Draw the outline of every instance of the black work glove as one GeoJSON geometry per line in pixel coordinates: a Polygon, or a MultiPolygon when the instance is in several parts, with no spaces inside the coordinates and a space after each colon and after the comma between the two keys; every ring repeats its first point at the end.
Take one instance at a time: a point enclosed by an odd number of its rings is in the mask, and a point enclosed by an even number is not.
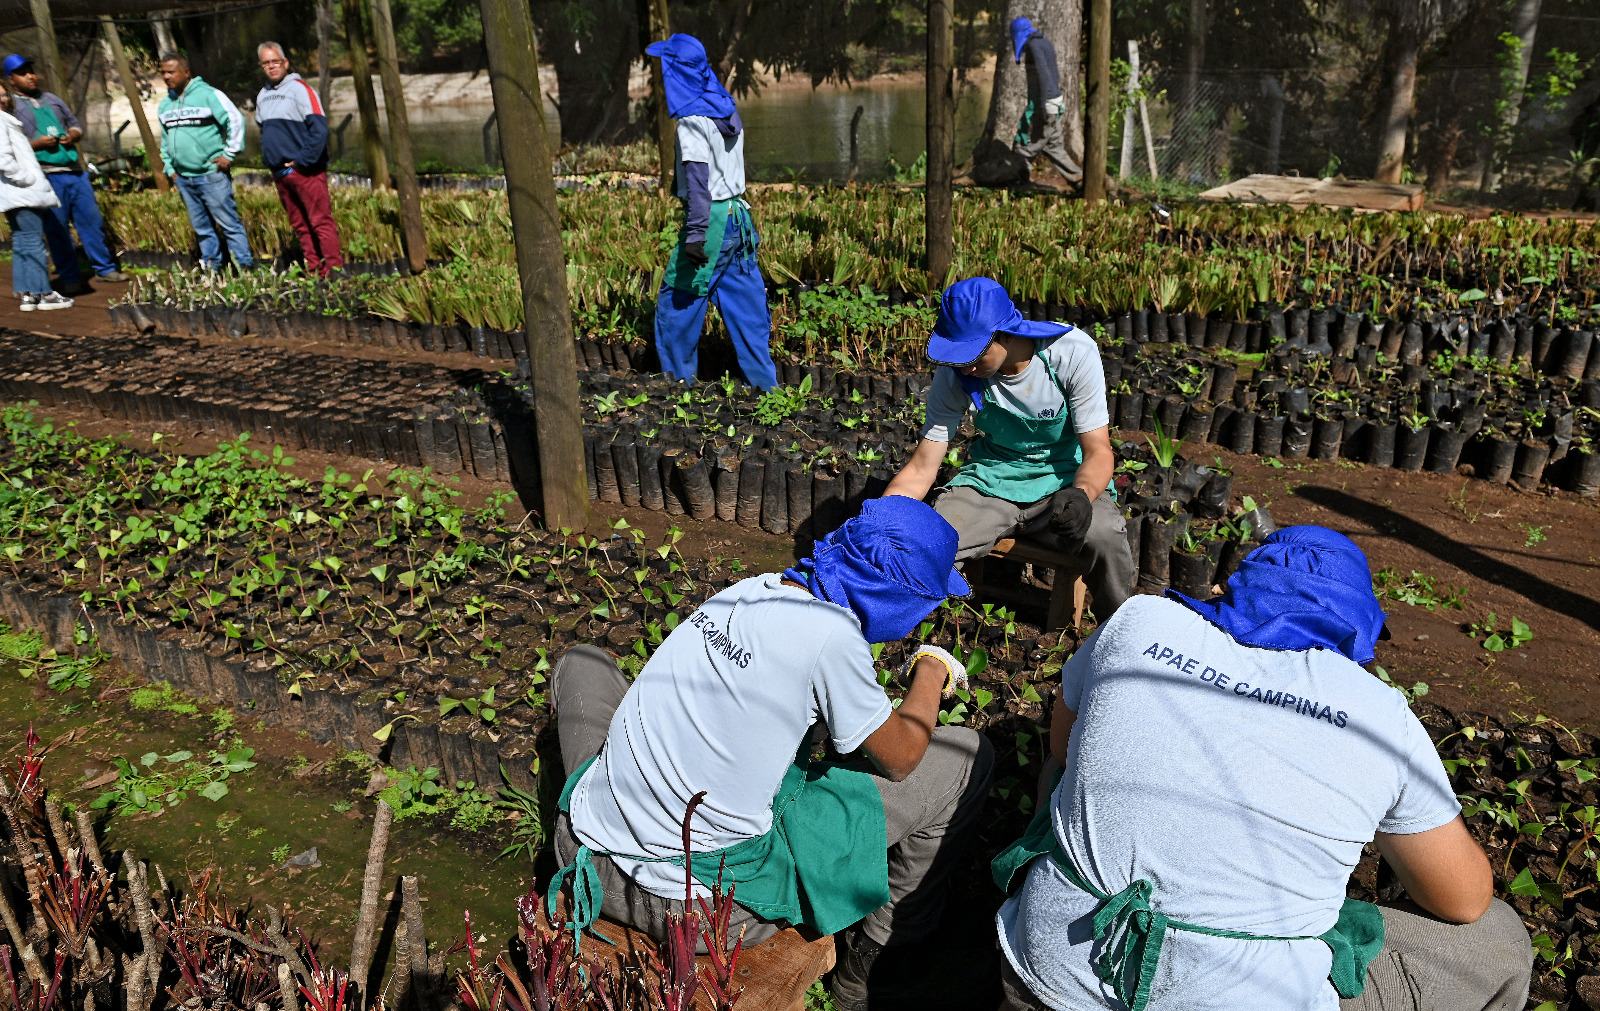
{"type": "Polygon", "coordinates": [[[1083,543],[1091,526],[1092,512],[1091,500],[1083,490],[1074,485],[1069,485],[1052,496],[1049,509],[1049,528],[1068,545],[1077,546],[1083,543]]]}
{"type": "Polygon", "coordinates": [[[697,269],[705,265],[709,261],[703,243],[685,243],[684,250],[685,256],[697,269]]]}

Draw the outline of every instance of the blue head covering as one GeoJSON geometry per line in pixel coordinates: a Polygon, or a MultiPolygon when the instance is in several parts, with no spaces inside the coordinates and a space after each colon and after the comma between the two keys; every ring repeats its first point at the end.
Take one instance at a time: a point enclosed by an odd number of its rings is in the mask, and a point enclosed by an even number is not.
{"type": "MultiPolygon", "coordinates": [[[[955,282],[942,293],[938,316],[926,349],[927,356],[936,363],[958,366],[975,361],[989,346],[996,332],[1037,339],[1055,338],[1073,329],[1065,324],[1031,321],[1024,318],[1003,286],[988,277],[974,277],[955,282]]],[[[983,407],[982,392],[986,384],[984,380],[962,375],[960,381],[978,409],[983,407]]]]}
{"type": "Polygon", "coordinates": [[[702,116],[723,120],[735,113],[735,102],[717,78],[708,61],[706,52],[701,42],[689,34],[677,33],[664,41],[656,42],[647,47],[646,53],[661,59],[668,113],[672,117],[702,116]]]}
{"type": "Polygon", "coordinates": [[[1316,647],[1332,649],[1359,664],[1370,663],[1386,618],[1374,594],[1366,556],[1354,542],[1337,532],[1315,525],[1298,525],[1277,530],[1241,562],[1222,596],[1202,602],[1168,589],[1166,595],[1196,611],[1243,645],[1296,652],[1316,647]]]}
{"type": "Polygon", "coordinates": [[[949,596],[964,596],[970,591],[967,582],[953,569],[958,540],[956,530],[929,505],[909,497],[894,495],[865,501],[861,512],[815,545],[813,558],[801,559],[798,568],[787,569],[784,577],[806,584],[817,598],[845,607],[856,616],[869,643],[892,642],[906,637],[949,596]]]}
{"type": "Polygon", "coordinates": [[[1017,17],[1010,23],[1010,33],[1014,48],[1015,59],[1019,64],[1022,60],[1022,52],[1024,44],[1035,31],[1029,19],[1025,17],[1017,17]]]}

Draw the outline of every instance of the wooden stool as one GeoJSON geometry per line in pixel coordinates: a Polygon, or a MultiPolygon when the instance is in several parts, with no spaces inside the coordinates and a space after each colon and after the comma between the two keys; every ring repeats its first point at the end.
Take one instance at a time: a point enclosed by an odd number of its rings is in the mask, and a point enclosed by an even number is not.
{"type": "MultiPolygon", "coordinates": [[[[1081,576],[1078,559],[1055,550],[1037,541],[1024,538],[1004,538],[997,541],[988,558],[1006,559],[1051,568],[1056,572],[1047,609],[1046,631],[1066,628],[1069,618],[1075,631],[1079,628],[1086,601],[1086,587],[1081,576]]],[[[985,559],[975,559],[967,563],[965,574],[975,593],[983,596],[1026,603],[1026,598],[1013,587],[1005,587],[985,582],[985,559]]]]}
{"type": "MultiPolygon", "coordinates": [[[[739,1011],[804,1011],[804,996],[810,985],[835,966],[836,958],[832,934],[814,939],[794,928],[786,928],[758,944],[745,946],[739,955],[735,981],[744,988],[737,1005],[739,1011]]],[[[613,962],[620,977],[627,965],[642,965],[653,985],[654,973],[649,971],[649,952],[658,950],[665,961],[665,946],[659,946],[645,933],[603,918],[595,922],[595,929],[616,944],[612,946],[590,935],[583,936],[582,949],[585,960],[592,954],[613,962]]],[[[709,995],[702,988],[693,1004],[695,1011],[714,1011],[709,995]]],[[[709,956],[698,956],[697,961],[702,968],[711,969],[709,956]]],[[[566,916],[567,897],[558,898],[558,910],[566,916]]],[[[548,920],[541,914],[540,920],[548,926],[548,920]]]]}

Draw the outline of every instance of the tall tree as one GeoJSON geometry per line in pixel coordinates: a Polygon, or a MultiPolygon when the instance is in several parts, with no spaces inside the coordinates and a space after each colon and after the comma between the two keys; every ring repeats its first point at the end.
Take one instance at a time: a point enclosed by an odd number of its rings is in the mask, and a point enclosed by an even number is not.
{"type": "Polygon", "coordinates": [[[382,141],[371,74],[371,68],[360,0],[343,0],[342,8],[346,37],[346,48],[349,58],[361,125],[365,157],[373,188],[388,188],[391,184],[386,152],[382,141]]]}
{"type": "Polygon", "coordinates": [[[622,139],[629,131],[628,79],[632,63],[639,55],[638,5],[632,0],[535,0],[531,9],[540,33],[543,54],[554,66],[557,78],[562,145],[573,145],[622,139]]]}
{"type": "Polygon", "coordinates": [[[528,6],[520,0],[479,0],[493,91],[505,157],[507,190],[523,298],[531,380],[535,390],[535,424],[543,518],[547,527],[581,529],[587,524],[589,504],[585,475],[582,423],[563,245],[540,89],[535,36],[528,6]]]}
{"type": "Polygon", "coordinates": [[[1486,164],[1482,189],[1490,194],[1498,191],[1505,160],[1511,150],[1532,59],[1542,0],[1516,0],[1508,43],[1515,46],[1510,65],[1504,69],[1503,92],[1500,96],[1499,118],[1486,164]]]}
{"type": "Polygon", "coordinates": [[[1477,0],[1374,0],[1372,10],[1387,23],[1388,33],[1385,62],[1386,97],[1382,107],[1378,151],[1374,177],[1377,181],[1395,183],[1401,182],[1407,139],[1414,107],[1418,60],[1423,49],[1469,11],[1477,0]]]}
{"type": "Polygon", "coordinates": [[[1063,125],[1064,140],[1069,154],[1082,164],[1084,146],[1082,56],[1083,0],[1007,0],[997,56],[990,104],[983,132],[978,142],[979,151],[996,141],[1010,147],[1027,101],[1026,67],[1016,62],[1008,26],[1017,17],[1028,17],[1036,29],[1049,38],[1055,48],[1065,110],[1063,125]]]}
{"type": "Polygon", "coordinates": [[[945,286],[953,259],[953,224],[954,112],[953,16],[951,0],[927,0],[926,113],[926,149],[928,153],[925,186],[925,235],[930,287],[937,291],[945,286]]]}

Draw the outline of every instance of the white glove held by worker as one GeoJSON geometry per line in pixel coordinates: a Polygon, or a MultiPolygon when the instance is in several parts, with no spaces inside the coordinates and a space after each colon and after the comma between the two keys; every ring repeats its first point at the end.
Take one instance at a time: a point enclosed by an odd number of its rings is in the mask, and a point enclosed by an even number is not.
{"type": "Polygon", "coordinates": [[[934,645],[924,644],[913,653],[903,666],[900,673],[903,679],[911,674],[920,658],[925,657],[935,658],[945,667],[947,674],[946,682],[941,694],[943,698],[951,696],[956,689],[967,690],[969,682],[965,667],[949,651],[934,645]]]}

